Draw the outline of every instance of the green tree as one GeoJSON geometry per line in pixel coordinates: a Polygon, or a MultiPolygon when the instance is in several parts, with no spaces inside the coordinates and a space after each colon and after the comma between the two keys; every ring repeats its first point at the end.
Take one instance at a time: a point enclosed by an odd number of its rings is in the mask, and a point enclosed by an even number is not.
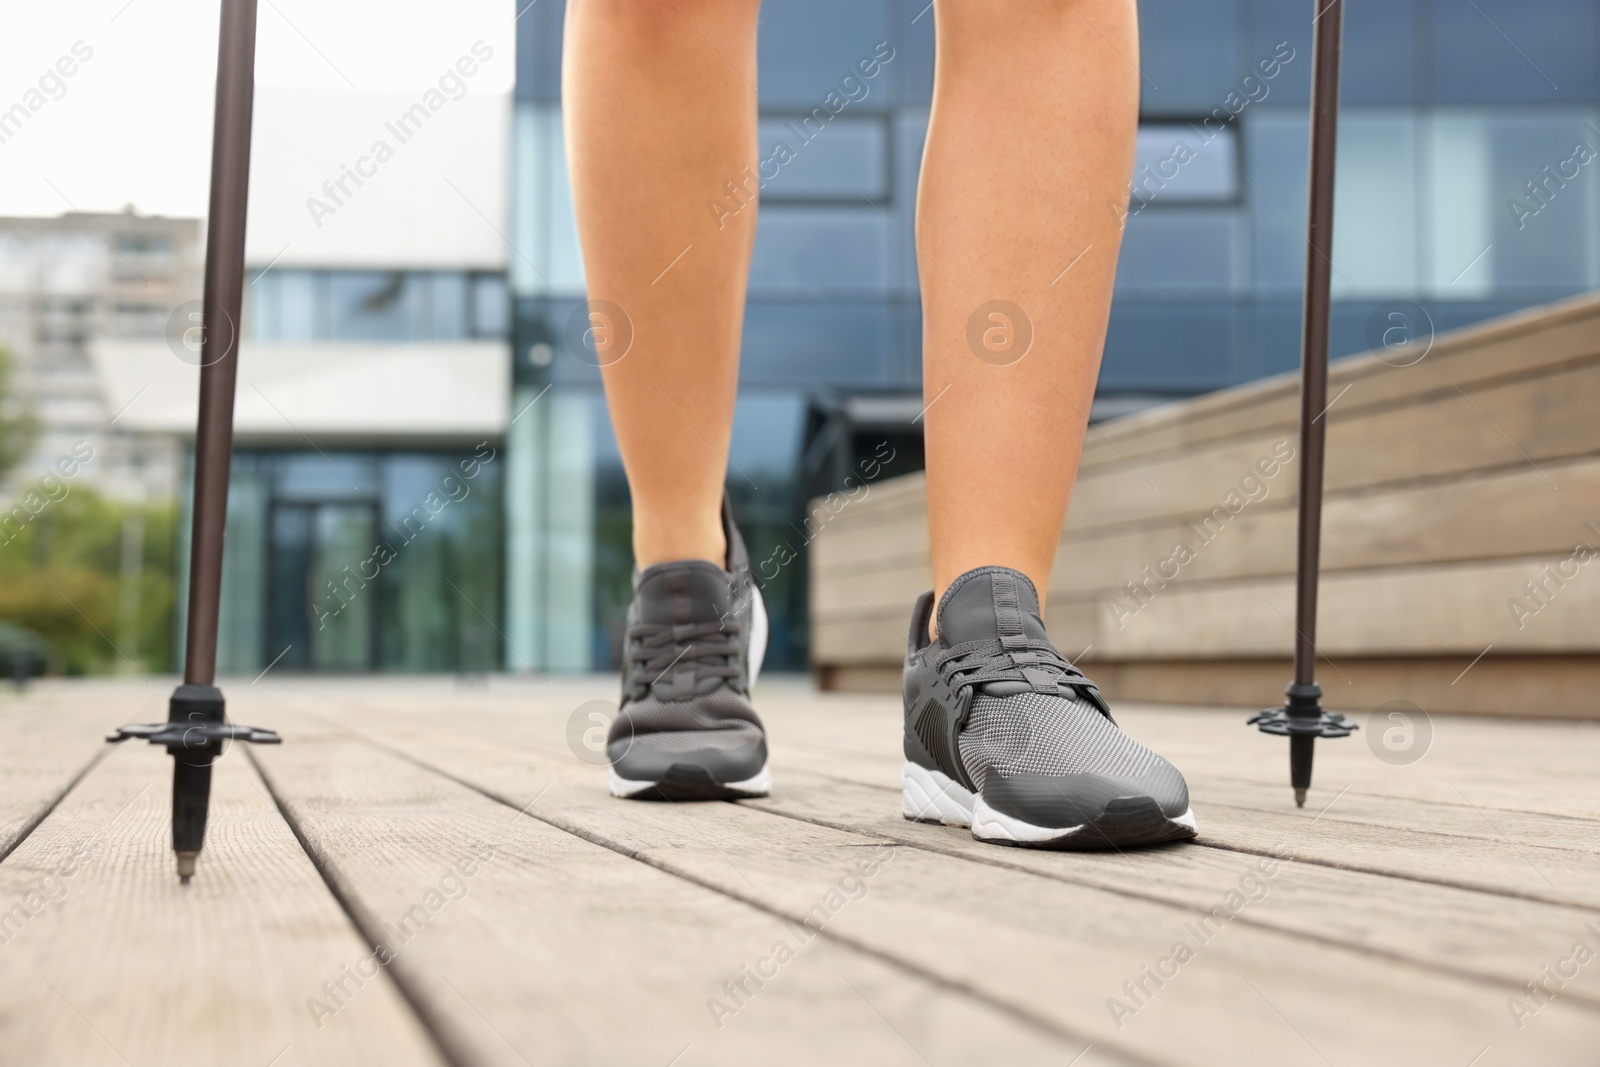
{"type": "Polygon", "coordinates": [[[4,478],[16,465],[29,455],[37,438],[39,427],[37,419],[22,398],[16,395],[13,384],[15,362],[10,352],[0,346],[0,480],[4,478]]]}
{"type": "Polygon", "coordinates": [[[43,637],[56,650],[52,669],[75,675],[135,670],[147,673],[168,670],[173,662],[173,626],[176,506],[172,505],[134,505],[110,501],[86,486],[77,486],[36,513],[20,528],[0,527],[0,622],[9,622],[43,637]]]}

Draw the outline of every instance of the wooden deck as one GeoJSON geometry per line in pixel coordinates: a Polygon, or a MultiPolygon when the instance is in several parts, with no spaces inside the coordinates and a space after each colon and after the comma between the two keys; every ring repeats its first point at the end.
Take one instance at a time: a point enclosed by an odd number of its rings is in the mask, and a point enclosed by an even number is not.
{"type": "Polygon", "coordinates": [[[1246,729],[1241,711],[1124,707],[1122,723],[1186,770],[1202,832],[1199,843],[1132,855],[1050,854],[977,845],[965,832],[904,822],[898,813],[899,713],[893,697],[824,695],[782,680],[764,685],[757,701],[770,726],[776,786],[771,799],[737,804],[625,803],[605,796],[604,771],[575,757],[566,737],[575,708],[615,695],[612,681],[274,680],[226,685],[233,718],[282,730],[284,746],[229,753],[218,765],[207,848],[193,885],[178,885],[168,844],[170,758],[145,744],[102,745],[105,728],[163,717],[168,683],[50,683],[0,701],[0,1060],[14,1064],[251,1067],[445,1064],[736,1064],[1369,1065],[1551,1065],[1600,1063],[1600,725],[1436,717],[1430,751],[1409,766],[1377,759],[1363,734],[1320,746],[1317,787],[1303,812],[1290,804],[1284,743],[1246,729]]]}

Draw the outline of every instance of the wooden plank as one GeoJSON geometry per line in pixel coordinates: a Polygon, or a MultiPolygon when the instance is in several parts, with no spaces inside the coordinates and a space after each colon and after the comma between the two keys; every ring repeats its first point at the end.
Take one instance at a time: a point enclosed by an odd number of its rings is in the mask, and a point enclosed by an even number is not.
{"type": "MultiPolygon", "coordinates": [[[[1442,394],[1426,403],[1339,414],[1342,403],[1329,413],[1326,489],[1329,493],[1511,465],[1592,455],[1600,451],[1600,423],[1590,417],[1590,399],[1600,396],[1600,361],[1552,375],[1442,394]]],[[[1135,460],[1136,464],[1081,470],[1066,524],[1070,530],[1211,511],[1264,458],[1296,439],[1292,427],[1280,427],[1135,460]]],[[[1272,493],[1292,497],[1296,488],[1296,470],[1292,463],[1272,479],[1272,493]]]]}
{"type": "MultiPolygon", "coordinates": [[[[1266,853],[1282,840],[1294,843],[1297,858],[1311,863],[1408,878],[1563,906],[1600,909],[1600,823],[1493,806],[1506,793],[1481,786],[1472,771],[1488,760],[1457,760],[1447,772],[1445,804],[1385,796],[1365,797],[1353,789],[1341,793],[1351,761],[1378,762],[1356,745],[1333,742],[1319,747],[1319,791],[1307,811],[1292,808],[1282,776],[1286,760],[1262,760],[1264,738],[1234,736],[1197,752],[1158,731],[1139,729],[1137,712],[1119,711],[1131,734],[1166,754],[1185,772],[1204,840],[1217,846],[1266,853]],[[1247,765],[1273,780],[1252,785],[1210,770],[1219,751],[1227,768],[1247,765]],[[1338,801],[1319,818],[1317,809],[1337,797],[1338,801]]],[[[838,744],[774,746],[774,764],[886,788],[896,786],[901,763],[896,714],[892,740],[888,722],[879,723],[874,744],[864,744],[842,760],[838,744]]],[[[1590,805],[1600,798],[1590,768],[1569,765],[1564,769],[1541,769],[1541,782],[1548,776],[1551,791],[1584,797],[1590,805]]],[[[1522,792],[1528,791],[1528,764],[1517,764],[1522,792]]],[[[851,715],[859,735],[862,714],[851,715]]]]}
{"type": "Polygon", "coordinates": [[[267,796],[246,759],[234,752],[215,769],[207,845],[195,881],[182,887],[174,874],[169,832],[171,759],[161,750],[128,743],[100,762],[0,867],[0,896],[11,920],[0,973],[0,1042],[8,1062],[34,1064],[267,1065],[421,1065],[442,1063],[427,1035],[387,977],[375,975],[331,1017],[314,1015],[307,1004],[369,954],[267,796]]]}
{"type": "MultiPolygon", "coordinates": [[[[1600,354],[1600,302],[1592,293],[1438,336],[1425,359],[1409,366],[1394,366],[1366,353],[1337,360],[1330,367],[1330,397],[1352,387],[1339,404],[1339,408],[1402,402],[1450,387],[1552,372],[1600,354]]],[[[1246,428],[1293,427],[1298,416],[1298,370],[1256,382],[1109,422],[1086,443],[1084,462],[1087,467],[1113,466],[1131,457],[1184,448],[1234,435],[1246,428]]]]}
{"type": "MultiPolygon", "coordinates": [[[[1384,490],[1328,494],[1323,507],[1323,572],[1543,555],[1565,560],[1579,541],[1600,544],[1600,535],[1584,526],[1590,516],[1600,515],[1600,458],[1588,457],[1531,468],[1527,465],[1384,490]]],[[[1125,581],[1142,580],[1144,564],[1154,567],[1170,557],[1179,541],[1193,548],[1193,559],[1177,568],[1177,582],[1293,574],[1296,562],[1295,503],[1291,497],[1270,495],[1241,514],[1242,520],[1198,531],[1187,522],[1162,521],[1149,526],[1080,532],[1064,540],[1050,584],[1052,595],[1120,589],[1125,581]]]]}
{"type": "MultiPolygon", "coordinates": [[[[1555,564],[1571,555],[1576,544],[1600,541],[1600,535],[1585,526],[1586,516],[1600,513],[1600,458],[1583,459],[1489,472],[1386,490],[1331,494],[1325,502],[1323,572],[1547,554],[1555,564]]],[[[1173,584],[1294,573],[1296,513],[1293,500],[1269,496],[1242,513],[1247,519],[1200,529],[1187,520],[1074,532],[1064,539],[1048,589],[1052,598],[1121,590],[1125,582],[1145,580],[1144,566],[1161,567],[1180,542],[1190,547],[1193,558],[1170,570],[1173,584]]],[[[813,559],[812,612],[823,621],[859,614],[864,604],[883,606],[908,601],[909,590],[927,586],[930,568],[925,514],[919,509],[896,522],[857,529],[846,524],[826,532],[813,559]]]]}
{"type": "Polygon", "coordinates": [[[871,605],[866,605],[866,610],[854,618],[836,616],[828,620],[826,625],[813,630],[812,662],[829,664],[880,663],[898,665],[904,658],[911,600],[905,600],[898,614],[905,617],[896,619],[883,609],[882,614],[871,605]]]}
{"type": "MultiPolygon", "coordinates": [[[[1498,821],[1502,813],[1525,812],[1600,823],[1600,780],[1593,774],[1593,752],[1600,728],[1593,722],[1505,721],[1438,715],[1420,724],[1411,739],[1419,746],[1410,762],[1378,759],[1373,748],[1384,749],[1383,731],[1405,725],[1384,715],[1356,717],[1363,729],[1352,737],[1318,745],[1316,763],[1324,803],[1348,783],[1352,794],[1425,802],[1406,809],[1415,813],[1414,828],[1431,828],[1437,808],[1477,805],[1498,821]]],[[[1182,753],[1195,773],[1255,782],[1282,790],[1287,743],[1245,727],[1239,710],[1124,705],[1117,714],[1130,730],[1156,747],[1182,753]]],[[[1388,739],[1398,745],[1408,740],[1403,734],[1388,739]]],[[[1541,831],[1529,830],[1530,839],[1538,839],[1541,831]]]]}
{"type": "Polygon", "coordinates": [[[104,744],[92,718],[64,712],[32,694],[0,698],[0,859],[5,856],[36,827],[104,751],[104,744]]]}
{"type": "MultiPolygon", "coordinates": [[[[1600,655],[1500,655],[1493,650],[1486,653],[1433,656],[1338,656],[1336,669],[1326,660],[1319,667],[1328,707],[1345,712],[1370,712],[1404,700],[1434,715],[1475,715],[1517,720],[1596,719],[1596,694],[1600,692],[1600,655]]],[[[1082,666],[1113,701],[1164,704],[1221,705],[1247,707],[1279,700],[1293,672],[1291,656],[1256,658],[1103,660],[1093,648],[1082,666]]],[[[899,691],[900,664],[886,659],[875,665],[841,668],[841,687],[899,691]]],[[[1052,633],[1058,632],[1057,624],[1047,618],[1052,633]]]]}
{"type": "MultiPolygon", "coordinates": [[[[1331,493],[1517,465],[1591,456],[1600,451],[1600,425],[1590,418],[1587,398],[1600,397],[1600,361],[1592,361],[1550,375],[1439,392],[1425,403],[1357,409],[1340,404],[1329,412],[1326,488],[1331,493]]],[[[1137,458],[1130,456],[1099,467],[1082,466],[1066,523],[1069,531],[1210,512],[1260,462],[1297,445],[1293,422],[1137,458]]],[[[881,493],[874,505],[880,522],[896,508],[922,508],[924,481],[918,475],[879,484],[896,494],[881,493]]],[[[1292,462],[1270,480],[1273,495],[1292,500],[1297,486],[1292,462]]],[[[834,519],[818,539],[864,518],[845,512],[834,519]]]]}
{"type": "MultiPolygon", "coordinates": [[[[1441,971],[1514,987],[1525,981],[1529,958],[1558,958],[1570,949],[1574,933],[1594,916],[1581,908],[1515,900],[1452,887],[1290,861],[1269,880],[1256,877],[1246,888],[1254,906],[1239,911],[1237,920],[1301,936],[1312,936],[1441,971]],[[1307,924],[1307,916],[1318,916],[1316,925],[1307,924]]],[[[1130,855],[1085,854],[1064,865],[1057,857],[1019,849],[996,856],[994,847],[975,841],[970,834],[905,820],[898,811],[898,786],[866,785],[827,777],[785,766],[785,788],[770,798],[746,802],[760,809],[943,854],[1030,871],[1052,878],[1188,907],[1196,900],[1219,899],[1238,888],[1242,861],[1235,852],[1210,848],[1176,849],[1159,864],[1142,863],[1130,855]]],[[[1572,989],[1591,1007],[1600,1010],[1600,991],[1572,989]]]]}
{"type": "MultiPolygon", "coordinates": [[[[650,835],[627,830],[607,848],[519,812],[547,784],[542,780],[511,808],[300,713],[279,713],[291,743],[258,754],[268,780],[320,863],[329,871],[371,938],[393,934],[419,906],[431,909],[391,964],[462,1061],[478,1064],[719,1063],[916,1062],[919,1049],[946,1062],[1065,1062],[1083,1048],[1034,1030],[945,988],[788,924],[779,917],[628,857],[652,846],[650,835]],[[780,941],[794,952],[794,960],[772,959],[780,941]],[[766,968],[766,980],[746,978],[741,968],[766,968]],[[460,860],[491,855],[463,875],[460,860]],[[729,994],[727,982],[745,982],[744,994],[729,994]]],[[[881,860],[877,841],[831,834],[824,851],[827,878],[837,883],[864,857],[881,860]]],[[[375,731],[427,757],[460,728],[435,716],[421,730],[381,723],[375,731]]],[[[682,820],[694,840],[700,810],[645,806],[653,817],[682,820]]],[[[774,849],[812,845],[806,834],[785,833],[760,843],[774,849]]],[[[744,854],[719,856],[731,875],[748,868],[744,854]]],[[[491,760],[529,785],[526,768],[504,758],[491,760]]],[[[861,883],[876,893],[880,874],[861,883]]],[[[565,794],[558,780],[546,796],[565,794]]]]}
{"type": "MultiPolygon", "coordinates": [[[[925,493],[911,495],[895,510],[885,510],[870,522],[853,514],[825,528],[812,543],[810,560],[813,572],[830,574],[842,572],[856,573],[884,563],[897,564],[927,559],[930,549],[926,517],[925,493]]],[[[906,476],[895,481],[903,482],[915,477],[921,482],[921,476],[906,476]]]]}
{"type": "MultiPolygon", "coordinates": [[[[1499,654],[1592,654],[1592,597],[1566,588],[1533,621],[1510,614],[1527,578],[1546,583],[1544,564],[1564,564],[1576,545],[1596,540],[1589,525],[1600,501],[1600,425],[1587,414],[1600,391],[1600,300],[1590,296],[1440,338],[1422,363],[1397,368],[1369,356],[1342,362],[1334,369],[1324,527],[1324,608],[1318,644],[1328,656],[1474,657],[1491,646],[1499,654]]],[[[1295,441],[1295,384],[1288,376],[1099,427],[1087,447],[1047,597],[1057,640],[1111,662],[1279,658],[1292,646],[1287,579],[1294,569],[1295,463],[1261,476],[1295,441]],[[1128,582],[1162,588],[1155,602],[1132,618],[1128,582]],[[1175,565],[1171,554],[1181,538],[1193,557],[1175,565]],[[1213,530],[1201,538],[1192,525],[1208,517],[1213,530]]],[[[898,615],[928,581],[925,482],[916,476],[873,487],[884,490],[859,510],[840,513],[813,544],[813,657],[825,677],[841,679],[899,662],[898,615]]],[[[1530,708],[1544,714],[1582,714],[1566,704],[1530,708]]],[[[1540,689],[1534,665],[1525,683],[1540,689]]]]}
{"type": "MultiPolygon", "coordinates": [[[[1600,615],[1600,582],[1583,580],[1584,571],[1572,564],[1572,578],[1537,601],[1527,595],[1524,583],[1544,581],[1546,567],[1567,559],[1562,556],[1325,573],[1320,583],[1317,648],[1336,665],[1341,656],[1475,656],[1491,645],[1500,653],[1591,653],[1594,647],[1593,619],[1600,615]]],[[[1295,590],[1291,576],[1208,582],[1164,582],[1147,574],[1133,593],[1106,593],[1092,600],[1063,595],[1049,603],[1051,635],[1070,655],[1091,644],[1098,659],[1250,658],[1286,656],[1294,645],[1295,590]]],[[[897,585],[912,585],[887,574],[868,585],[876,600],[860,589],[854,611],[839,604],[821,617],[813,653],[823,663],[898,662],[903,655],[903,635],[911,597],[895,595],[897,585]]]]}
{"type": "MultiPolygon", "coordinates": [[[[1117,1026],[1108,1003],[1152,961],[1162,958],[1214,901],[1173,906],[920,850],[904,850],[860,902],[834,916],[827,932],[1086,1036],[1096,1047],[1192,1062],[1409,1062],[1419,1055],[1466,1062],[1504,1034],[1505,989],[1246,924],[1235,925],[1200,948],[1194,982],[1171,981],[1117,1026]],[[1403,1017],[1378,1007],[1402,1001],[1413,1008],[1403,1017]]],[[[633,850],[650,863],[784,914],[803,914],[831,869],[830,842],[813,828],[797,838],[771,825],[776,816],[736,805],[628,805],[604,797],[601,775],[571,761],[530,754],[519,742],[541,737],[546,751],[557,751],[566,714],[478,715],[463,704],[453,707],[448,733],[397,710],[357,716],[416,756],[500,794],[507,803],[633,850]],[[482,723],[493,731],[482,739],[468,735],[482,723]]],[[[1571,999],[1542,1009],[1538,1032],[1521,1035],[1533,1057],[1570,1058],[1593,1046],[1598,1019],[1592,1008],[1571,999]]],[[[1167,852],[1142,855],[1139,862],[1161,867],[1167,852]]],[[[1055,855],[1053,861],[1069,866],[1076,857],[1055,855]]],[[[1240,857],[1240,874],[1257,860],[1240,857]]],[[[840,831],[839,844],[861,837],[840,831]]]]}
{"type": "MultiPolygon", "coordinates": [[[[1324,803],[1348,783],[1352,794],[1421,801],[1407,809],[1416,813],[1415,827],[1429,828],[1437,805],[1467,807],[1463,794],[1498,820],[1498,812],[1525,812],[1600,823],[1600,781],[1593,773],[1593,753],[1600,727],[1593,722],[1508,721],[1438,715],[1426,722],[1427,741],[1418,734],[1416,756],[1410,763],[1377,759],[1369,740],[1373,734],[1402,724],[1382,716],[1356,716],[1363,729],[1350,737],[1317,745],[1317,791],[1324,803]]],[[[797,746],[819,759],[838,759],[856,781],[887,786],[898,784],[902,730],[899,702],[894,696],[814,693],[766,686],[756,695],[778,753],[797,746]]],[[[1169,755],[1188,774],[1260,783],[1273,790],[1278,802],[1287,803],[1285,742],[1245,726],[1246,709],[1157,706],[1128,703],[1115,706],[1118,721],[1132,736],[1169,755]]]]}
{"type": "MultiPolygon", "coordinates": [[[[1542,652],[1593,652],[1595,640],[1593,621],[1600,612],[1600,581],[1587,580],[1575,562],[1570,579],[1538,601],[1528,598],[1524,583],[1542,580],[1550,558],[1529,558],[1329,573],[1323,576],[1319,589],[1317,648],[1336,664],[1341,655],[1476,655],[1492,644],[1500,654],[1542,652]]],[[[1273,577],[1235,581],[1146,586],[1138,597],[1099,598],[1093,642],[1102,658],[1244,657],[1281,655],[1293,649],[1295,597],[1292,577],[1273,577]]]]}
{"type": "Polygon", "coordinates": [[[814,617],[826,620],[840,618],[859,617],[880,611],[889,616],[901,630],[905,627],[914,598],[932,586],[931,564],[924,558],[907,563],[879,565],[850,572],[823,572],[814,570],[811,584],[810,601],[814,617]]]}

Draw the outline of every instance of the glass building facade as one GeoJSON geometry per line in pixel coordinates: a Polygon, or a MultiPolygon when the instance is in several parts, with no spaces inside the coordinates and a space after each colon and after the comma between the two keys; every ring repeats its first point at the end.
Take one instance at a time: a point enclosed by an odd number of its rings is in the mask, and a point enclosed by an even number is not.
{"type": "MultiPolygon", "coordinates": [[[[934,18],[925,0],[766,0],[759,55],[762,156],[781,140],[799,149],[763,191],[744,335],[740,406],[734,429],[729,484],[757,560],[788,560],[762,576],[773,625],[773,667],[805,664],[804,499],[834,487],[870,453],[894,455],[887,474],[917,468],[920,323],[915,255],[908,244],[932,84],[934,18]],[[866,92],[810,137],[803,120],[880,41],[894,51],[866,92]]],[[[1353,0],[1347,5],[1334,264],[1333,354],[1342,355],[1553,300],[1600,284],[1599,8],[1590,0],[1353,0]]],[[[1098,404],[1103,411],[1205,392],[1298,366],[1313,5],[1305,0],[1146,0],[1140,3],[1143,93],[1135,179],[1127,201],[1105,206],[1127,218],[1098,404]]],[[[594,367],[573,349],[572,317],[582,314],[583,280],[563,155],[559,84],[563,2],[531,4],[519,19],[510,262],[515,417],[507,442],[506,665],[580,670],[613,665],[630,568],[626,490],[594,367]]]]}
{"type": "MultiPolygon", "coordinates": [[[[498,436],[477,445],[450,438],[419,448],[399,423],[382,441],[349,434],[339,446],[319,447],[292,425],[282,444],[244,443],[235,448],[230,482],[217,664],[219,673],[253,675],[266,671],[355,673],[373,671],[477,673],[505,665],[503,509],[506,459],[498,436]]],[[[273,268],[256,273],[246,293],[243,330],[248,341],[287,346],[306,343],[336,353],[340,344],[495,341],[509,336],[510,312],[506,277],[501,272],[421,269],[391,270],[273,268]]],[[[190,512],[180,523],[177,646],[181,653],[186,620],[190,512]]],[[[192,452],[181,495],[186,509],[192,507],[192,452]]]]}
{"type": "MultiPolygon", "coordinates": [[[[503,585],[501,532],[502,458],[494,445],[473,449],[332,451],[247,448],[236,450],[231,473],[218,647],[218,671],[227,674],[254,674],[265,670],[334,672],[415,671],[471,673],[496,669],[502,664],[501,599],[503,585]]],[[[186,583],[189,516],[184,516],[179,573],[186,583]]],[[[180,613],[186,602],[186,589],[179,588],[180,613]]]]}
{"type": "Polygon", "coordinates": [[[250,339],[267,342],[370,341],[447,341],[505,338],[510,324],[505,275],[492,272],[319,270],[285,269],[264,272],[253,281],[247,324],[250,339]]]}

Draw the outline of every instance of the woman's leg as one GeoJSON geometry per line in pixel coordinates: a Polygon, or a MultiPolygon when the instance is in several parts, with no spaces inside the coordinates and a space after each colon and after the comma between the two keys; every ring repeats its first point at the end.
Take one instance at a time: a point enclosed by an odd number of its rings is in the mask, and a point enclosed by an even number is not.
{"type": "Polygon", "coordinates": [[[1127,198],[1140,94],[1135,0],[1083,0],[999,5],[937,0],[937,70],[930,126],[921,174],[917,226],[924,322],[924,394],[929,516],[936,595],[969,569],[987,565],[1009,566],[1029,576],[1043,598],[1078,465],[1102,350],[1121,235],[1120,217],[1106,207],[1127,198]]]}
{"type": "MultiPolygon", "coordinates": [[[[671,560],[702,559],[723,564],[725,549],[720,514],[736,386],[746,280],[756,218],[753,187],[738,213],[712,210],[712,201],[730,202],[727,187],[756,165],[756,27],[760,0],[570,0],[567,8],[562,89],[567,153],[590,300],[617,306],[631,323],[632,343],[625,355],[601,344],[602,377],[632,496],[635,558],[640,568],[671,560]]],[[[595,323],[618,346],[629,328],[608,312],[595,323]]]]}
{"type": "Polygon", "coordinates": [[[979,5],[973,0],[938,0],[938,50],[934,100],[918,210],[924,328],[928,490],[935,585],[944,603],[921,597],[913,611],[913,629],[936,615],[937,634],[913,643],[906,660],[903,810],[907,817],[969,825],[976,840],[1043,848],[1133,848],[1193,838],[1197,832],[1186,783],[1175,767],[1119,730],[1099,690],[1052,645],[1033,591],[1044,594],[1078,464],[1106,328],[1123,213],[1106,209],[1126,196],[1136,130],[1138,94],[1135,0],[1089,0],[979,5]]]}

